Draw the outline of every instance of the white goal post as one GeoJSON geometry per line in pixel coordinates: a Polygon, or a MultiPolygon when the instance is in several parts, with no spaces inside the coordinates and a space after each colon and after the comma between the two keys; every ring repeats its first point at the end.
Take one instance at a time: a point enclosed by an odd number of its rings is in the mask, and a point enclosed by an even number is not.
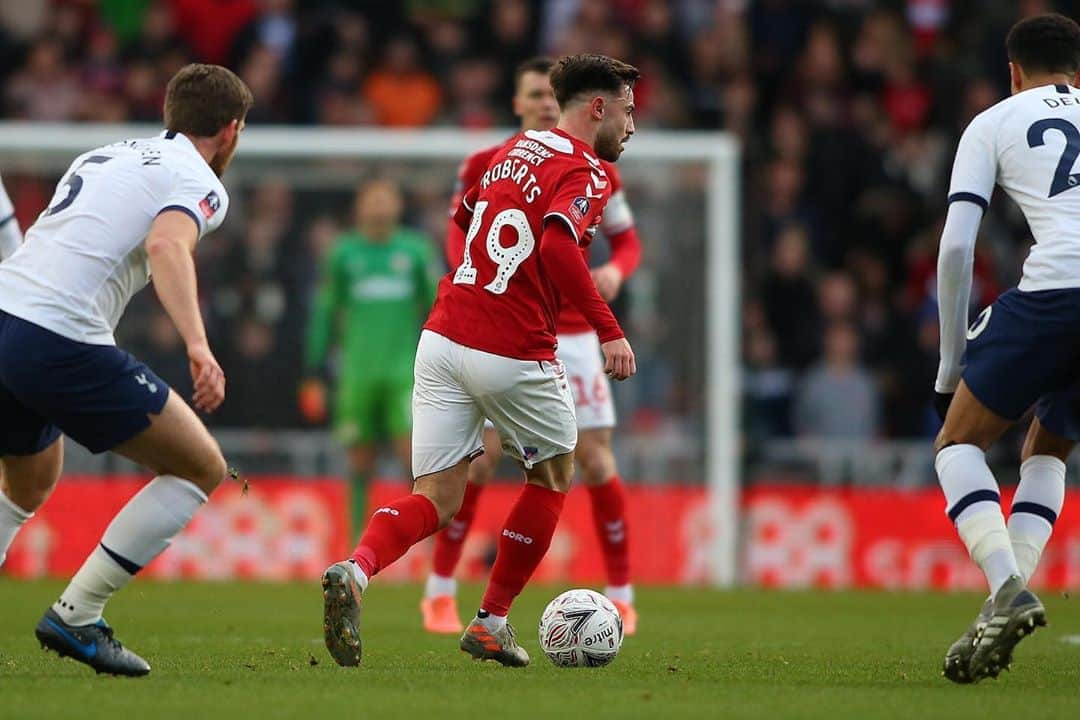
{"type": "MultiPolygon", "coordinates": [[[[713,527],[710,576],[712,584],[728,587],[738,581],[739,419],[740,315],[740,151],[737,140],[727,133],[641,130],[627,146],[627,159],[699,162],[708,167],[705,189],[705,342],[707,366],[705,452],[705,469],[713,527]]],[[[399,130],[255,126],[244,130],[239,157],[263,159],[396,159],[456,161],[475,150],[504,140],[514,132],[508,129],[480,132],[447,129],[399,130]]],[[[78,153],[124,138],[153,136],[161,130],[155,125],[0,123],[0,174],[26,163],[62,170],[78,153]]]]}

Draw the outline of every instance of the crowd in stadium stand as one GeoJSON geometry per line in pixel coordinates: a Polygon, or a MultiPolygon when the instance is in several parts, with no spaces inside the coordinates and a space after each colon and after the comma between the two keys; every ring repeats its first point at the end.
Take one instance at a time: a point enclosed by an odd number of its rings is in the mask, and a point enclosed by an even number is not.
{"type": "MultiPolygon", "coordinates": [[[[1009,92],[1002,38],[1020,15],[1050,10],[1074,14],[1076,4],[1032,0],[990,4],[973,0],[753,0],[408,0],[399,3],[334,0],[60,0],[0,4],[0,96],[4,118],[38,121],[158,122],[165,79],[192,59],[228,64],[252,87],[258,103],[247,122],[400,127],[489,127],[514,125],[509,103],[514,65],[536,53],[602,52],[636,63],[644,73],[636,92],[638,129],[724,129],[737,135],[743,144],[743,290],[744,420],[750,439],[813,435],[855,439],[927,436],[937,429],[930,401],[937,360],[935,264],[953,148],[966,122],[1009,92]]],[[[298,344],[321,251],[332,242],[344,217],[299,218],[291,187],[271,179],[258,187],[201,263],[205,296],[230,383],[230,401],[217,423],[290,427],[301,422],[290,394],[276,401],[261,392],[267,377],[300,376],[298,344]]],[[[1014,207],[998,196],[984,221],[975,265],[974,310],[1014,283],[1031,237],[1014,207]]],[[[161,313],[144,317],[134,343],[165,377],[187,375],[178,339],[161,313]]],[[[20,211],[31,214],[41,189],[12,187],[20,211]]],[[[411,197],[410,218],[442,212],[437,202],[419,210],[411,197]]]]}

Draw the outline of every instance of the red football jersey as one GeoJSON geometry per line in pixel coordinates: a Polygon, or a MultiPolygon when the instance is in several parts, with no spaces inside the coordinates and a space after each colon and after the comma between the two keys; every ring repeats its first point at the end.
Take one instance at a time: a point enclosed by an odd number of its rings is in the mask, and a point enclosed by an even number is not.
{"type": "Polygon", "coordinates": [[[425,327],[470,348],[508,357],[530,360],[553,360],[556,346],[556,322],[561,300],[551,276],[552,268],[545,268],[539,258],[545,221],[563,222],[580,246],[587,246],[599,225],[601,214],[611,192],[611,183],[600,161],[588,145],[557,129],[543,132],[527,131],[516,136],[494,153],[487,170],[464,196],[457,220],[469,219],[466,247],[454,270],[440,282],[437,298],[425,327]]]}
{"type": "MultiPolygon", "coordinates": [[[[611,261],[621,268],[624,278],[631,276],[640,259],[641,249],[634,227],[633,217],[623,191],[621,178],[614,163],[604,160],[599,160],[607,176],[610,187],[609,199],[601,210],[601,227],[611,245],[611,261]]],[[[467,157],[461,164],[451,199],[450,212],[451,218],[460,205],[465,193],[479,181],[490,164],[493,156],[506,145],[502,144],[480,150],[467,157]]],[[[594,331],[587,319],[568,299],[564,298],[558,314],[557,333],[580,333],[594,331]]],[[[448,229],[445,250],[448,265],[455,269],[462,261],[465,244],[465,230],[451,220],[448,229]]],[[[583,251],[586,261],[589,262],[589,251],[586,246],[583,251]]]]}

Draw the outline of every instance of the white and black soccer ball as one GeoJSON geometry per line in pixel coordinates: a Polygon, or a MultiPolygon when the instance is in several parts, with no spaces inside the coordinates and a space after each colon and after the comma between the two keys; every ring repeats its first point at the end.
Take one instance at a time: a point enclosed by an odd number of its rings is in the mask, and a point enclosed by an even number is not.
{"type": "Polygon", "coordinates": [[[554,665],[562,667],[598,667],[607,665],[613,661],[619,652],[623,639],[623,625],[621,616],[613,603],[600,593],[587,589],[575,589],[564,592],[550,602],[543,613],[539,625],[539,643],[544,653],[554,665]]]}

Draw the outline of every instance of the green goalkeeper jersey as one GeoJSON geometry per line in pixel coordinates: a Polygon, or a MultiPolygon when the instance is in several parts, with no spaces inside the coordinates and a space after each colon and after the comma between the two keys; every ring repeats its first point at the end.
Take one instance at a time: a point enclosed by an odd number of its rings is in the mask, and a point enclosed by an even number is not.
{"type": "Polygon", "coordinates": [[[416,347],[420,330],[434,300],[438,278],[431,244],[423,234],[406,228],[398,228],[386,243],[373,242],[355,231],[343,234],[329,253],[323,268],[321,281],[308,329],[305,358],[307,368],[312,372],[324,366],[331,348],[341,347],[339,376],[345,382],[358,377],[367,380],[394,378],[411,378],[416,347]]]}

